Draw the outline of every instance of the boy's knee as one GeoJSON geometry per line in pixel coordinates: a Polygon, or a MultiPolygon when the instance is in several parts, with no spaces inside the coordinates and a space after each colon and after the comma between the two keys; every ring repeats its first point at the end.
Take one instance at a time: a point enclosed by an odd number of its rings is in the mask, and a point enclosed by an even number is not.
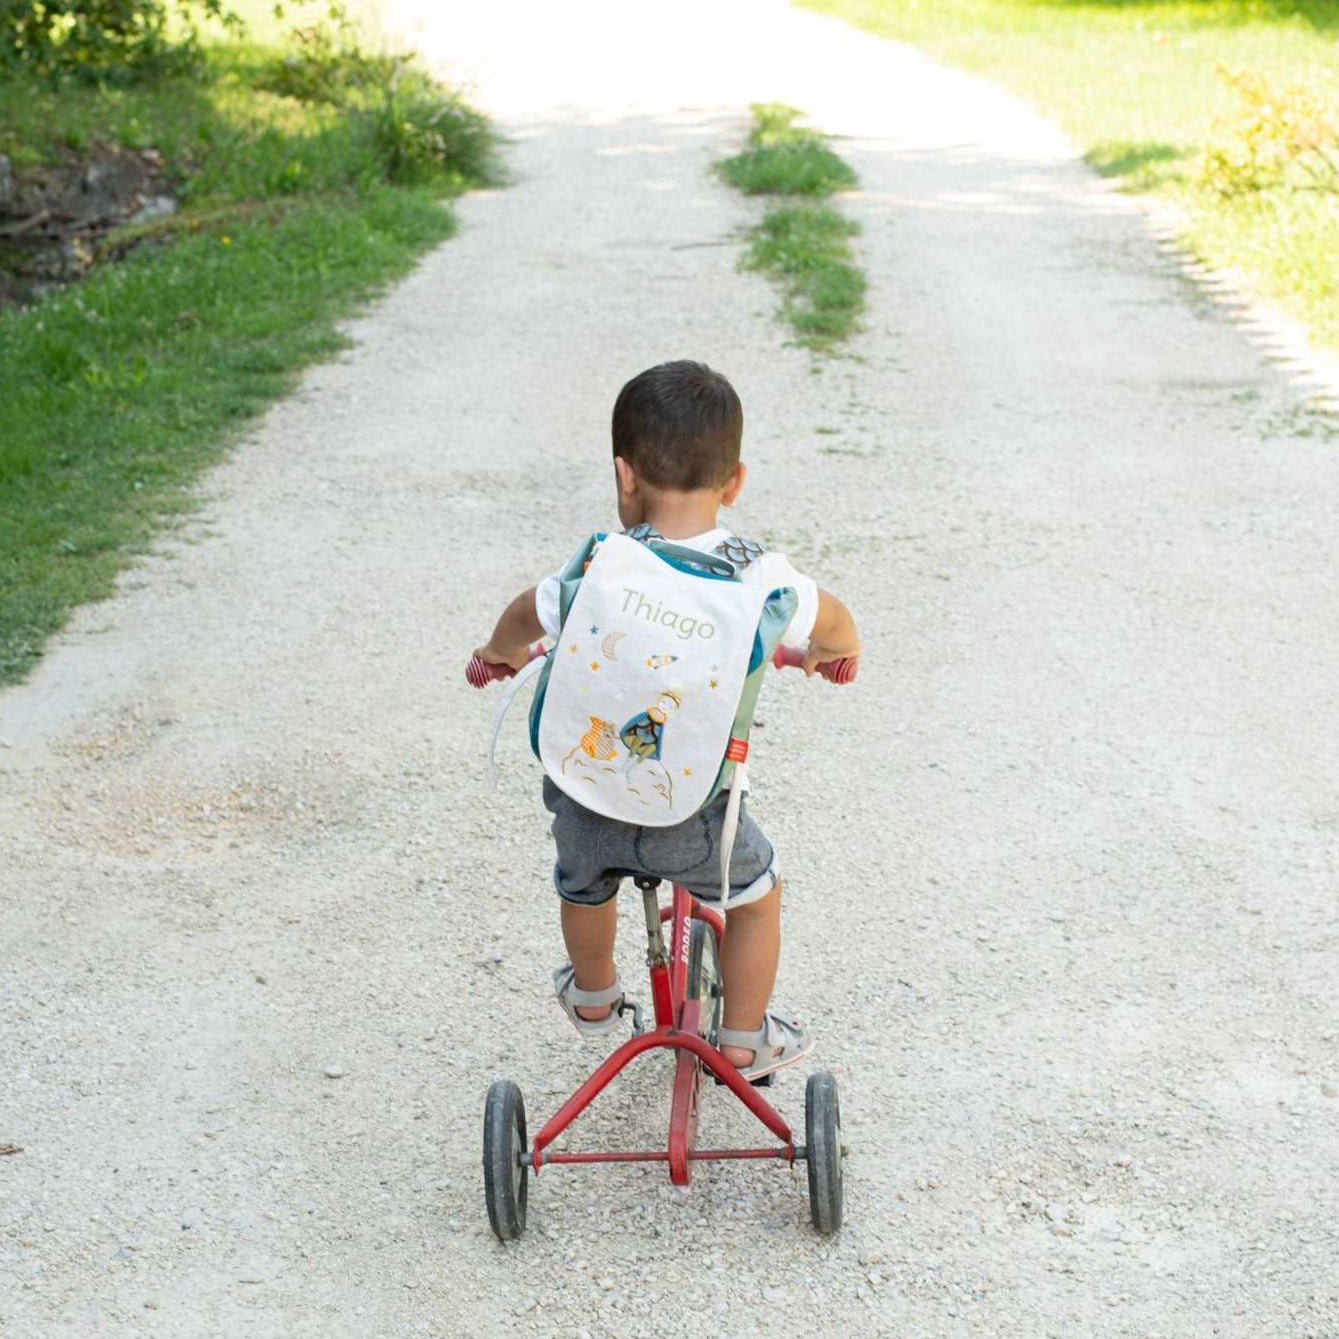
{"type": "Polygon", "coordinates": [[[738,906],[730,906],[728,910],[729,919],[734,920],[738,918],[751,919],[763,919],[777,914],[780,904],[782,889],[782,883],[779,879],[771,890],[763,896],[738,906]]]}

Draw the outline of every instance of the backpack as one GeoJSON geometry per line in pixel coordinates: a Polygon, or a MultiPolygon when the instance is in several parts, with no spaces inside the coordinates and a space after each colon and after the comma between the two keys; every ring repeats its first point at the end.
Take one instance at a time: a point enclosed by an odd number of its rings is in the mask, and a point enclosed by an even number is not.
{"type": "Polygon", "coordinates": [[[766,668],[794,613],[798,597],[790,586],[774,590],[741,580],[742,569],[760,550],[739,541],[728,541],[711,554],[674,544],[641,527],[633,534],[593,534],[560,574],[560,634],[545,658],[530,715],[531,745],[553,784],[584,807],[618,821],[651,827],[681,823],[710,803],[743,772],[754,708],[766,668]]]}

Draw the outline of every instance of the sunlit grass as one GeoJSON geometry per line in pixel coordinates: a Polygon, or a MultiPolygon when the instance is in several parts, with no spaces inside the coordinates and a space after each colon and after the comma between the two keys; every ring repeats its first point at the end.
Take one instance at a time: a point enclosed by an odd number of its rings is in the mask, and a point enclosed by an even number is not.
{"type": "Polygon", "coordinates": [[[1339,213],[1333,193],[1282,192],[1263,197],[1225,197],[1205,184],[1200,163],[1207,148],[1222,137],[1237,100],[1219,70],[1253,69],[1277,86],[1304,85],[1339,105],[1339,5],[1326,0],[1166,0],[1109,0],[802,0],[807,6],[842,17],[880,35],[915,43],[943,61],[976,71],[1010,88],[1060,124],[1097,170],[1173,202],[1187,221],[1184,242],[1208,264],[1241,272],[1259,293],[1276,301],[1312,327],[1319,341],[1339,348],[1339,297],[1335,276],[1339,251],[1339,213]]]}
{"type": "Polygon", "coordinates": [[[351,92],[340,105],[276,93],[280,53],[255,43],[211,48],[208,77],[110,88],[9,79],[0,88],[0,146],[19,170],[106,144],[158,152],[182,207],[176,216],[112,234],[107,247],[117,251],[138,240],[128,257],[31,308],[0,310],[0,684],[24,677],[73,605],[110,594],[118,572],[189,499],[189,485],[271,401],[291,387],[300,369],[344,344],[334,323],[452,232],[455,220],[442,199],[493,174],[492,139],[483,120],[419,76],[351,92]]]}

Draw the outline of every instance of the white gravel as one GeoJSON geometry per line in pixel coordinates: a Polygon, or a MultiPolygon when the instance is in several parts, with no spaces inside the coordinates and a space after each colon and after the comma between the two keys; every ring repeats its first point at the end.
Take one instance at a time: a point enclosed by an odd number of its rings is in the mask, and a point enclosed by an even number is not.
{"type": "MultiPolygon", "coordinates": [[[[1210,1336],[1334,1339],[1339,1332],[1339,1015],[1335,997],[1339,723],[1339,457],[1335,432],[1222,303],[1152,239],[1142,213],[1097,185],[1054,134],[992,88],[776,3],[437,7],[396,15],[507,121],[515,184],[462,203],[463,231],[353,327],[355,348],[313,374],[205,484],[202,512],[124,581],[116,600],[82,611],[28,685],[0,697],[0,1142],[24,1149],[0,1157],[0,1333],[19,1339],[229,1336],[1210,1336]],[[762,1164],[707,1167],[681,1192],[656,1168],[552,1169],[531,1181],[531,1231],[508,1249],[488,1234],[479,1168],[482,1097],[494,1076],[515,1077],[537,1125],[603,1051],[578,1039],[545,994],[560,952],[536,773],[517,725],[507,735],[500,793],[482,790],[489,698],[466,689],[460,668],[498,605],[611,517],[606,416],[621,381],[653,360],[701,356],[733,377],[746,404],[750,482],[737,519],[851,598],[869,649],[853,691],[777,678],[762,711],[756,810],[778,839],[790,885],[780,1001],[810,1021],[841,1087],[849,1141],[846,1228],[830,1242],[809,1230],[804,1176],[762,1164]],[[752,97],[794,102],[849,139],[873,310],[849,357],[820,364],[785,343],[767,284],[735,271],[738,233],[757,212],[707,171],[740,140],[752,97]]],[[[665,1062],[631,1070],[577,1134],[653,1145],[663,1138],[665,1062]]],[[[713,1089],[702,1122],[710,1143],[752,1137],[746,1119],[713,1089]]],[[[628,899],[623,976],[638,979],[637,905],[628,899]]],[[[804,1074],[789,1071],[774,1095],[800,1121],[804,1074]]]]}

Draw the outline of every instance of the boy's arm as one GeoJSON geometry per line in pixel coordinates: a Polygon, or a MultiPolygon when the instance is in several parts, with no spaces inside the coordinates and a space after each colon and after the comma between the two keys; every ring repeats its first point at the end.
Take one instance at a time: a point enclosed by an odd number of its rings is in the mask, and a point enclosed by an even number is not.
{"type": "Polygon", "coordinates": [[[474,652],[480,659],[489,664],[506,664],[519,671],[528,662],[530,646],[545,635],[536,610],[535,587],[530,587],[515,597],[502,613],[488,641],[474,652]]]}
{"type": "Polygon", "coordinates": [[[805,675],[812,675],[819,664],[844,658],[858,658],[861,653],[859,636],[852,616],[844,604],[835,596],[821,588],[818,593],[818,610],[803,664],[805,675]]]}

